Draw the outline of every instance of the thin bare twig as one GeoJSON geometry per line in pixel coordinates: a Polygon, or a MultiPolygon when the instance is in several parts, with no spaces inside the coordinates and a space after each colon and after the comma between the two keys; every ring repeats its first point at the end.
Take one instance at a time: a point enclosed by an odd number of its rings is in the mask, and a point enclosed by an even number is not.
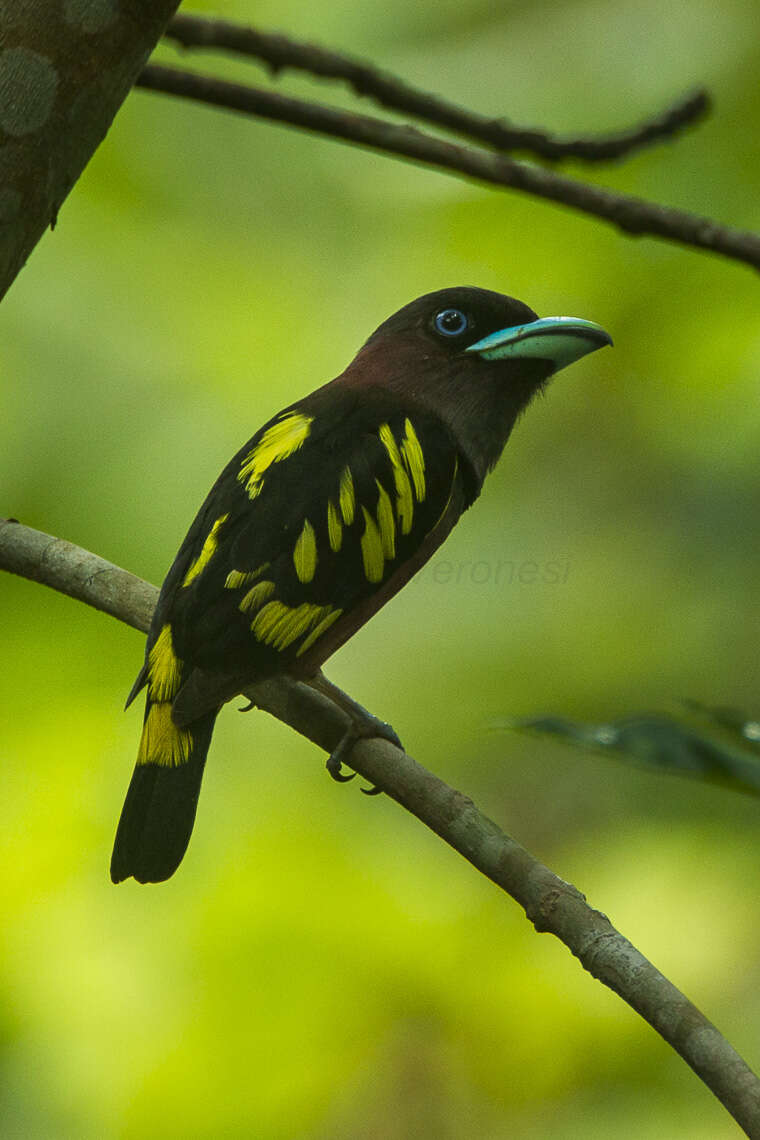
{"type": "Polygon", "coordinates": [[[549,161],[572,158],[592,162],[619,160],[653,143],[672,138],[704,117],[710,109],[709,95],[703,88],[690,92],[658,114],[631,128],[598,136],[564,138],[543,130],[516,126],[504,118],[493,118],[462,108],[440,97],[420,90],[393,75],[367,63],[319,46],[223,20],[180,14],[170,24],[164,36],[186,47],[220,49],[264,62],[274,74],[287,69],[297,69],[319,77],[345,81],[358,96],[368,97],[385,107],[504,151],[519,150],[549,161]]]}
{"type": "MultiPolygon", "coordinates": [[[[702,1013],[596,910],[591,908],[578,890],[554,874],[480,812],[469,798],[452,788],[386,740],[360,740],[353,749],[351,763],[359,773],[398,802],[522,906],[537,931],[552,933],[570,949],[586,970],[626,1001],[680,1054],[750,1137],[760,1137],[760,1082],[741,1057],[702,1013]]],[[[0,519],[0,568],[38,581],[107,612],[138,629],[146,631],[158,591],[144,581],[82,549],[15,522],[0,519]]],[[[345,714],[324,696],[305,685],[280,676],[245,693],[258,705],[330,753],[341,739],[346,726],[345,714]]]]}
{"type": "Polygon", "coordinates": [[[611,223],[632,236],[648,235],[713,252],[760,269],[760,235],[723,225],[702,216],[577,181],[569,177],[497,154],[456,144],[409,127],[308,102],[263,89],[242,85],[179,69],[149,64],[138,79],[139,86],[305,129],[328,137],[337,138],[380,152],[405,157],[423,165],[449,171],[489,184],[510,188],[547,199],[611,223]]]}

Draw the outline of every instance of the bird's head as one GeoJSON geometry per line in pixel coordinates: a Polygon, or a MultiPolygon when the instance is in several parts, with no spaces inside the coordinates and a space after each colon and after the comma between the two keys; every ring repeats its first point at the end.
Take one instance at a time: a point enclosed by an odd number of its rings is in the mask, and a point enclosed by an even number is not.
{"type": "Polygon", "coordinates": [[[436,412],[447,423],[481,478],[499,457],[518,415],[554,373],[601,347],[613,344],[609,334],[595,322],[575,317],[539,317],[528,305],[514,298],[481,288],[459,286],[424,295],[395,313],[374,332],[347,371],[346,378],[393,392],[401,399],[436,412]]]}

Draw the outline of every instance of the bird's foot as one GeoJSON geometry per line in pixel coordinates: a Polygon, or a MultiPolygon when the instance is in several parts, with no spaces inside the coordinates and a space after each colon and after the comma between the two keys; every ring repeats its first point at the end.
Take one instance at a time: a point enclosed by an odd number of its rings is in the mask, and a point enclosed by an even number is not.
{"type": "MultiPolygon", "coordinates": [[[[352,721],[337,746],[330,755],[326,763],[327,770],[333,779],[340,782],[347,782],[355,777],[355,771],[347,775],[342,772],[343,763],[347,764],[354,746],[360,739],[378,738],[385,739],[400,749],[404,748],[398,736],[390,725],[362,709],[362,717],[352,721]]],[[[366,795],[377,795],[382,793],[382,789],[376,786],[360,789],[366,795]]]]}
{"type": "Polygon", "coordinates": [[[245,705],[238,709],[239,712],[247,713],[257,707],[255,702],[249,698],[249,704],[245,705]]]}
{"type": "MultiPolygon", "coordinates": [[[[403,746],[398,736],[390,725],[378,718],[327,679],[319,670],[308,682],[311,687],[325,696],[346,713],[350,719],[349,725],[340,741],[329,757],[326,765],[331,777],[340,782],[346,782],[354,778],[355,772],[348,775],[342,774],[342,765],[348,762],[354,745],[361,739],[377,737],[387,740],[403,751],[403,746]]],[[[372,795],[380,794],[382,789],[375,787],[361,789],[365,794],[372,795]]]]}

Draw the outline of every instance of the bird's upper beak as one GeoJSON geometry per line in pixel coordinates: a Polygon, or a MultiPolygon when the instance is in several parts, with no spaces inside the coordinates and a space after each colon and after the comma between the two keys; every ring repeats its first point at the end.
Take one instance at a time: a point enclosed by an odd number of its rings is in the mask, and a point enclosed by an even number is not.
{"type": "Polygon", "coordinates": [[[489,361],[509,359],[543,359],[552,363],[556,372],[591,352],[613,343],[609,334],[598,324],[584,319],[560,316],[541,318],[522,325],[501,329],[486,336],[464,350],[469,353],[476,353],[483,359],[489,361]]]}

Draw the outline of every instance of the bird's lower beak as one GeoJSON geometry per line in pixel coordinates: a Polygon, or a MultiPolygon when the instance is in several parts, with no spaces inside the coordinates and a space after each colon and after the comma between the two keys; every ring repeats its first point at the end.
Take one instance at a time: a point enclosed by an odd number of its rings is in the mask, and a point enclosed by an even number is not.
{"type": "Polygon", "coordinates": [[[518,326],[502,329],[488,335],[465,349],[469,353],[476,353],[488,361],[512,359],[542,359],[552,363],[556,372],[591,352],[613,343],[609,334],[598,324],[584,319],[569,317],[546,317],[518,326]]]}

